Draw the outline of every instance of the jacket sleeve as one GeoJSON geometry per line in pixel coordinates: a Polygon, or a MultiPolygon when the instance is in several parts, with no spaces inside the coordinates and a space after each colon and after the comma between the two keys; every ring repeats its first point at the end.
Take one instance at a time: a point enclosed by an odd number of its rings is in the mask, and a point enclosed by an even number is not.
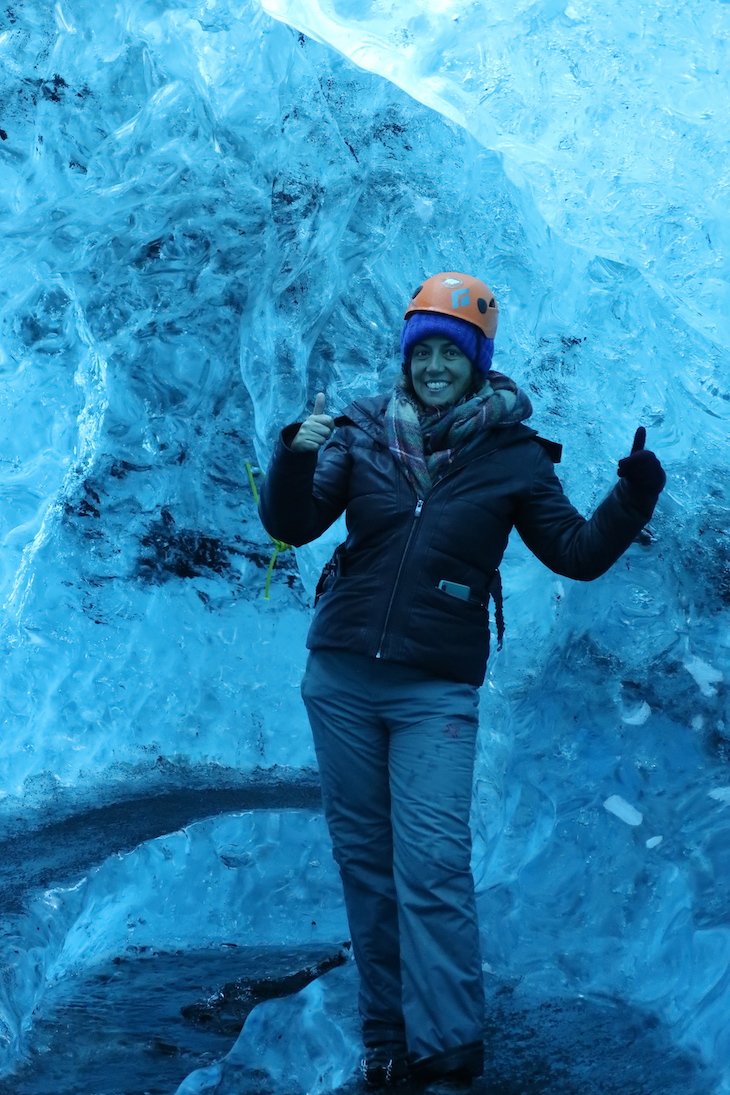
{"type": "Polygon", "coordinates": [[[343,431],[337,430],[318,453],[299,453],[292,451],[289,445],[301,424],[295,423],[282,429],[267,475],[260,491],[259,511],[263,525],[272,537],[297,547],[317,539],[344,511],[347,501],[350,465],[350,457],[343,431]]]}
{"type": "Polygon", "coordinates": [[[656,501],[636,496],[627,482],[621,478],[588,520],[575,509],[566,496],[547,453],[541,447],[537,456],[531,489],[520,499],[514,525],[528,548],[553,572],[573,579],[587,581],[601,576],[619,559],[651,517],[656,501]]]}

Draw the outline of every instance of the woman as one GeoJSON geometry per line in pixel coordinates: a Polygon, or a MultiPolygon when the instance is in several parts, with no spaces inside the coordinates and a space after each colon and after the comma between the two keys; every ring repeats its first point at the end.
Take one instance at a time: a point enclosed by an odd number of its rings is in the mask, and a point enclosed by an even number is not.
{"type": "Polygon", "coordinates": [[[484,1005],[479,939],[470,861],[470,810],[479,688],[485,675],[489,638],[487,602],[512,527],[537,557],[554,572],[581,581],[599,577],[621,556],[651,515],[666,478],[657,457],[644,449],[645,430],[637,430],[633,452],[619,463],[619,481],[588,522],[567,501],[552,466],[559,449],[523,424],[533,408],[515,382],[491,369],[499,308],[488,286],[470,275],[448,272],[429,278],[414,294],[407,308],[401,339],[403,375],[392,394],[356,400],[341,419],[325,414],[324,395],[318,393],[312,415],[283,429],[261,496],[261,519],[272,536],[298,546],[316,539],[345,510],[349,535],[323,574],[307,643],[310,653],[302,688],[321,774],[325,812],[341,877],[360,982],[359,1004],[365,1050],[362,1072],[369,1086],[388,1086],[406,1077],[468,1080],[482,1074],[484,1005]]]}

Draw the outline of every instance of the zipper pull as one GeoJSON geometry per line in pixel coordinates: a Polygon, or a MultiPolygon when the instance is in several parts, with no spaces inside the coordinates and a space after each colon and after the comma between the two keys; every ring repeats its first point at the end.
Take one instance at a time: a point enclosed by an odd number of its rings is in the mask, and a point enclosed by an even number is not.
{"type": "Polygon", "coordinates": [[[414,514],[415,517],[419,517],[421,513],[424,504],[424,500],[418,498],[414,514]]]}

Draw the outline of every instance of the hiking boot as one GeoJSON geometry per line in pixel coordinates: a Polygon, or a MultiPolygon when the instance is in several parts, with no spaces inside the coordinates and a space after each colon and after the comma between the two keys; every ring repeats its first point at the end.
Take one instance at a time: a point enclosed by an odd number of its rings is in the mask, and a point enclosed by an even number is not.
{"type": "MultiPolygon", "coordinates": [[[[472,1080],[482,1075],[484,1066],[484,1050],[482,1042],[475,1042],[453,1048],[416,1061],[411,1064],[411,1076],[413,1080],[428,1084],[435,1083],[451,1084],[453,1090],[468,1089],[472,1080]]],[[[438,1089],[434,1086],[434,1092],[438,1089]]]]}
{"type": "Polygon", "coordinates": [[[392,1047],[384,1046],[368,1048],[360,1063],[361,1073],[366,1087],[375,1089],[393,1087],[406,1081],[410,1075],[405,1050],[392,1047]]]}

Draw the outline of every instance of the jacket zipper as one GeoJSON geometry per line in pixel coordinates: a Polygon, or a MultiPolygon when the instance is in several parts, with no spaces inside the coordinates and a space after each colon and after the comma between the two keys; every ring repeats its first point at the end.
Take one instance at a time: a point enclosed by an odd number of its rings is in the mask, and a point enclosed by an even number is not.
{"type": "MultiPolygon", "coordinates": [[[[413,538],[425,501],[426,500],[418,498],[414,512],[411,527],[403,550],[390,597],[375,659],[381,659],[383,647],[394,602],[400,579],[411,542],[413,538]]],[[[447,472],[435,485],[431,492],[447,479],[472,461],[468,460],[463,464],[447,472]]],[[[499,445],[483,455],[483,458],[489,457],[499,450],[499,445]]]]}
{"type": "Polygon", "coordinates": [[[382,655],[382,648],[385,638],[400,578],[413,536],[424,505],[424,500],[419,498],[414,511],[411,526],[406,543],[403,550],[393,586],[387,609],[386,615],[377,650],[376,658],[380,659],[382,655]]]}

